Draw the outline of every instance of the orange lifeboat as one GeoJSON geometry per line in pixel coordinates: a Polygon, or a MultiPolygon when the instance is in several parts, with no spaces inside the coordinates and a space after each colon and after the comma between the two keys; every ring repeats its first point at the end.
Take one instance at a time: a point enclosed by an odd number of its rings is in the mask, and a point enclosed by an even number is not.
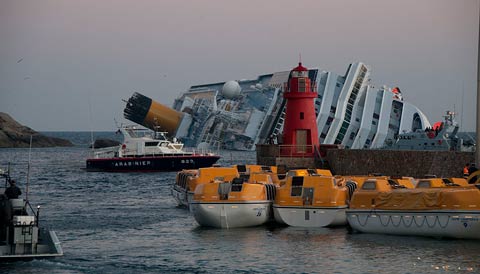
{"type": "Polygon", "coordinates": [[[370,179],[365,181],[362,187],[354,193],[349,208],[346,212],[348,221],[351,227],[359,232],[372,233],[442,237],[462,238],[469,239],[480,239],[480,190],[475,186],[466,184],[466,180],[462,178],[431,178],[419,180],[415,188],[399,187],[394,187],[384,179],[370,179]]]}

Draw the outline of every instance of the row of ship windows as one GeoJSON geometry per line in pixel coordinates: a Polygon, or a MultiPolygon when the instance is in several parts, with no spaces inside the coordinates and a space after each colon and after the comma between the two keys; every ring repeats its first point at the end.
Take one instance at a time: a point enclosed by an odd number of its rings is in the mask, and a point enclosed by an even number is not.
{"type": "MultiPolygon", "coordinates": [[[[347,105],[346,116],[346,120],[343,125],[342,123],[342,127],[337,136],[336,141],[335,143],[339,143],[342,141],[348,127],[348,123],[350,122],[351,116],[351,107],[347,105]],[[346,127],[345,129],[345,125],[347,125],[346,127]]],[[[326,125],[329,126],[333,120],[333,117],[329,116],[326,121],[326,125]]],[[[389,124],[389,128],[392,129],[396,129],[399,127],[391,124],[389,124]]],[[[373,117],[378,120],[379,116],[376,112],[375,114],[374,112],[373,117]]],[[[322,132],[323,133],[319,136],[322,138],[326,138],[326,134],[322,132]]],[[[377,125],[377,121],[373,120],[372,121],[372,125],[377,125]]],[[[350,138],[352,141],[355,136],[353,132],[350,138]]],[[[356,122],[360,122],[360,118],[355,118],[356,122]]],[[[367,139],[368,143],[370,142],[370,139],[367,139]]],[[[332,110],[337,108],[333,107],[332,106],[332,110]]]]}
{"type": "Polygon", "coordinates": [[[340,144],[343,140],[345,134],[349,126],[349,123],[346,121],[344,121],[335,141],[335,144],[340,144]]]}
{"type": "MultiPolygon", "coordinates": [[[[353,106],[352,106],[355,101],[362,83],[364,78],[366,74],[366,69],[363,65],[361,68],[361,72],[355,84],[348,102],[346,113],[346,119],[349,124],[350,123],[353,106]]],[[[337,143],[342,140],[346,131],[346,128],[344,128],[346,122],[345,121],[337,137],[336,142],[337,143]]],[[[334,118],[328,117],[326,125],[330,125],[334,118]]],[[[379,118],[379,114],[374,112],[373,117],[378,120],[379,118]]],[[[331,112],[335,113],[337,107],[331,106],[331,112]]],[[[355,138],[355,133],[351,133],[350,139],[355,138]]],[[[382,100],[382,96],[378,96],[376,101],[382,100]]],[[[327,134],[322,133],[320,137],[325,138],[327,134]]],[[[377,123],[376,121],[372,121],[372,125],[376,125],[377,123]]],[[[340,87],[340,85],[337,81],[336,87],[340,87]]],[[[360,121],[357,117],[356,120],[358,122],[360,121]]],[[[367,139],[368,143],[370,142],[370,139],[367,139]]],[[[348,129],[348,123],[347,126],[348,129]]]]}

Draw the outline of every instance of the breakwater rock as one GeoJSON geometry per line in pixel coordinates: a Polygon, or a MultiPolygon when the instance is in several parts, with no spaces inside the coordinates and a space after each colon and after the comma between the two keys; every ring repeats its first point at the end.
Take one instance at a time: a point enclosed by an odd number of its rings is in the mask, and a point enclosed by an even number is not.
{"type": "MultiPolygon", "coordinates": [[[[103,148],[110,147],[119,146],[121,143],[119,141],[103,138],[98,138],[100,139],[96,139],[93,145],[95,149],[99,148],[103,148]]],[[[91,149],[91,144],[90,147],[91,149]]]]}
{"type": "Polygon", "coordinates": [[[53,137],[49,137],[41,134],[30,128],[22,125],[16,121],[9,115],[0,111],[0,148],[16,148],[29,147],[30,143],[30,136],[32,136],[32,147],[38,147],[73,146],[73,144],[68,140],[53,137]]]}

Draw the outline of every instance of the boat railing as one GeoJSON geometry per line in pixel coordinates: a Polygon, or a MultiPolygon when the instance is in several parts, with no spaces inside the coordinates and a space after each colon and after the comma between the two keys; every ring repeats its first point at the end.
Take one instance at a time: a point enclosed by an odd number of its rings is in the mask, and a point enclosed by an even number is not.
{"type": "Polygon", "coordinates": [[[139,152],[135,149],[123,149],[121,154],[125,157],[134,157],[151,156],[155,157],[156,156],[169,156],[173,155],[178,156],[189,156],[193,154],[196,155],[215,155],[212,150],[205,149],[185,148],[181,150],[172,150],[168,152],[163,152],[156,149],[150,149],[146,150],[142,153],[137,153],[139,152]]]}
{"type": "Polygon", "coordinates": [[[185,148],[182,150],[188,153],[198,154],[203,155],[213,155],[215,154],[213,150],[209,149],[201,149],[189,148],[185,148]]]}
{"type": "Polygon", "coordinates": [[[16,212],[15,216],[33,216],[33,222],[28,221],[28,223],[22,223],[26,221],[19,220],[23,225],[38,226],[39,220],[39,211],[40,207],[37,207],[37,210],[35,210],[28,200],[27,200],[19,198],[17,199],[10,199],[10,201],[13,211],[16,212]]]}
{"type": "Polygon", "coordinates": [[[33,214],[31,215],[35,217],[35,225],[38,226],[39,220],[39,214],[40,206],[38,206],[36,212],[35,210],[29,201],[27,201],[29,200],[25,201],[26,205],[26,209],[27,215],[33,214]],[[30,209],[30,214],[28,214],[28,212],[30,209]]]}
{"type": "Polygon", "coordinates": [[[110,148],[103,148],[95,149],[94,154],[95,158],[106,158],[115,157],[116,154],[118,154],[118,149],[113,149],[109,147],[110,148]]]}

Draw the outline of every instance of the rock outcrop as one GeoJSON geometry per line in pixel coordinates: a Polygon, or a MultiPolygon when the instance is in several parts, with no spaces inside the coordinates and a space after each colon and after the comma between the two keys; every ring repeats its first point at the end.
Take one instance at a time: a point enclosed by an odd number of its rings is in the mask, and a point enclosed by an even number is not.
{"type": "Polygon", "coordinates": [[[9,115],[0,111],[0,148],[13,148],[30,147],[30,136],[32,136],[32,147],[38,147],[73,146],[73,144],[68,140],[53,137],[49,137],[41,134],[28,127],[24,126],[20,124],[16,121],[9,115]]]}
{"type": "MultiPolygon", "coordinates": [[[[121,143],[115,140],[108,139],[102,138],[98,138],[100,139],[96,139],[94,143],[94,147],[95,149],[100,148],[110,147],[119,146],[121,143]]],[[[90,146],[91,148],[91,145],[90,146]]]]}

